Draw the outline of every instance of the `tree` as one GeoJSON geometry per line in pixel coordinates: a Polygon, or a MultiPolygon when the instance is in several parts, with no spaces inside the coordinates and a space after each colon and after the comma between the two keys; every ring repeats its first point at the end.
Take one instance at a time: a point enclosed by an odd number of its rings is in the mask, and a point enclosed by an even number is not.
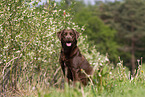
{"type": "Polygon", "coordinates": [[[93,10],[97,8],[96,7],[89,6],[84,8],[83,9],[76,13],[74,17],[74,21],[80,25],[81,26],[86,25],[86,31],[85,29],[84,34],[88,36],[88,40],[93,44],[91,45],[95,45],[97,50],[103,54],[109,53],[108,54],[110,55],[108,56],[111,62],[117,62],[118,59],[117,54],[117,47],[118,47],[116,42],[114,41],[115,39],[114,40],[116,33],[116,31],[115,30],[110,28],[110,27],[105,25],[101,19],[97,16],[97,12],[93,10]]]}
{"type": "Polygon", "coordinates": [[[131,73],[134,77],[135,73],[134,71],[137,65],[135,64],[136,60],[135,56],[136,50],[140,48],[140,47],[137,46],[138,42],[141,42],[141,38],[145,37],[145,32],[144,34],[145,26],[145,17],[144,19],[145,13],[145,2],[142,0],[124,0],[124,2],[118,4],[118,2],[112,3],[109,5],[109,8],[112,8],[112,10],[107,11],[107,9],[105,9],[105,12],[103,8],[102,13],[108,12],[110,14],[104,14],[101,16],[104,21],[105,21],[104,17],[105,17],[108,23],[118,31],[118,36],[117,36],[119,40],[117,41],[125,46],[122,47],[124,48],[119,48],[122,50],[128,52],[130,52],[131,58],[130,62],[131,64],[131,73]],[[114,5],[113,8],[111,5],[114,5]]]}

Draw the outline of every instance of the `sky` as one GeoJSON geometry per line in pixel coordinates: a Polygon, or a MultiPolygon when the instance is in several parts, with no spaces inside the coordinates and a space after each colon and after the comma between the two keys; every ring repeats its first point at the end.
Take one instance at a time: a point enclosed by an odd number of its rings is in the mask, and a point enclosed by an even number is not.
{"type": "MultiPolygon", "coordinates": [[[[88,4],[86,3],[91,3],[93,6],[95,3],[95,1],[106,1],[104,0],[84,0],[85,3],[88,4]]],[[[45,1],[46,3],[46,0],[45,0],[40,0],[43,1],[38,3],[42,5],[45,1]]],[[[62,0],[54,0],[58,2],[62,0]]],[[[116,1],[114,0],[106,0],[109,1],[116,1]]]]}
{"type": "MultiPolygon", "coordinates": [[[[86,3],[91,3],[93,6],[95,3],[95,1],[106,1],[104,0],[84,0],[85,3],[88,4],[86,3]]],[[[106,0],[109,1],[116,1],[114,0],[106,0]]],[[[56,0],[54,1],[58,1],[58,2],[62,0],[56,0]]]]}
{"type": "MultiPolygon", "coordinates": [[[[85,0],[83,1],[87,4],[89,1],[91,4],[95,4],[95,0],[85,0]]],[[[54,1],[58,1],[58,2],[62,0],[56,0],[54,1]]]]}

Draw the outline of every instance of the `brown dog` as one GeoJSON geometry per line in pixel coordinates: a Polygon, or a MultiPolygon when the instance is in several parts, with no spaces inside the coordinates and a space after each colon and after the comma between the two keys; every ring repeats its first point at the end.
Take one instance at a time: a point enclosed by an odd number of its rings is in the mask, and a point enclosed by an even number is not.
{"type": "Polygon", "coordinates": [[[66,29],[62,30],[58,32],[57,31],[57,35],[60,41],[61,41],[62,49],[61,47],[60,62],[63,73],[65,77],[69,84],[70,80],[74,81],[73,82],[73,84],[74,86],[76,81],[80,81],[84,86],[87,85],[88,81],[88,79],[86,75],[86,74],[91,75],[93,73],[93,69],[83,55],[81,54],[79,49],[77,45],[77,40],[79,36],[79,33],[76,31],[72,29],[66,29]],[[83,69],[86,73],[85,75],[81,70],[83,69]]]}

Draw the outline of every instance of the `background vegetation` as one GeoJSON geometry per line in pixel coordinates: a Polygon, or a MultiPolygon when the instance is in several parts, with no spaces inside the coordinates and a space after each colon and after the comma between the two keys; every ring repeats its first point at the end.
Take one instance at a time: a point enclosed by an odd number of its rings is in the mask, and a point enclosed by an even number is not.
{"type": "MultiPolygon", "coordinates": [[[[79,0],[75,6],[74,6],[67,9],[71,9],[71,12],[75,12],[73,19],[74,22],[78,23],[78,25],[86,25],[86,29],[83,34],[88,36],[89,43],[91,41],[96,47],[96,48],[101,54],[105,54],[108,53],[110,61],[116,64],[118,60],[118,56],[120,56],[121,60],[125,61],[124,62],[123,64],[129,68],[132,74],[134,74],[134,72],[133,72],[137,67],[137,59],[144,58],[144,52],[145,48],[144,39],[145,35],[144,28],[145,23],[144,20],[144,9],[145,1],[143,0],[137,0],[139,1],[133,0],[125,0],[110,2],[107,0],[104,2],[98,1],[97,0],[95,5],[84,5],[83,0],[79,0]]],[[[66,0],[70,2],[72,1],[70,0],[66,0]]]]}
{"type": "Polygon", "coordinates": [[[111,2],[98,2],[94,5],[85,5],[83,1],[67,0],[62,0],[59,4],[51,0],[47,0],[47,3],[38,6],[38,2],[36,2],[29,0],[1,0],[0,3],[0,95],[3,96],[39,96],[50,97],[54,96],[71,97],[105,96],[112,97],[121,96],[137,96],[144,97],[145,85],[145,79],[143,62],[144,54],[144,39],[145,35],[144,30],[144,17],[145,13],[144,10],[145,0],[140,0],[136,1],[134,0],[127,0],[111,2]],[[72,28],[77,30],[81,35],[78,41],[78,45],[82,52],[94,68],[95,72],[93,76],[88,78],[91,80],[87,87],[79,87],[79,83],[75,88],[73,88],[64,83],[63,77],[58,60],[59,56],[60,48],[60,43],[56,35],[56,32],[65,28],[72,28]],[[131,74],[135,76],[130,78],[130,73],[126,67],[123,66],[127,64],[129,68],[130,66],[131,74]],[[137,68],[136,76],[134,71],[137,68]]]}

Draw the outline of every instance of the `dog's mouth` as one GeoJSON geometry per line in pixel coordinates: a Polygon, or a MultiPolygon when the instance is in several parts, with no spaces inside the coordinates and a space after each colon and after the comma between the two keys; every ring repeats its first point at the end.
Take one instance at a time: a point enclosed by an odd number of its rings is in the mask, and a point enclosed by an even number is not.
{"type": "Polygon", "coordinates": [[[68,47],[72,46],[72,44],[69,40],[67,43],[66,41],[66,46],[68,46],[68,47]]]}

